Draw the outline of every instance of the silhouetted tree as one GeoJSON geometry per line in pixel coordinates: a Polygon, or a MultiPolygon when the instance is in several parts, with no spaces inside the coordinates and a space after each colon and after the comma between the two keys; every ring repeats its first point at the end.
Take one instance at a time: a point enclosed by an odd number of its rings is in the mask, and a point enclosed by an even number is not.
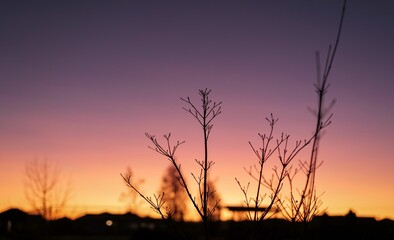
{"type": "Polygon", "coordinates": [[[171,218],[176,221],[183,221],[184,217],[187,212],[187,195],[181,183],[181,178],[179,173],[174,166],[175,165],[170,165],[166,170],[163,178],[162,179],[161,192],[163,192],[165,196],[165,206],[168,210],[171,218]]]}
{"type": "Polygon", "coordinates": [[[65,185],[65,184],[62,178],[60,170],[45,158],[42,160],[34,160],[27,163],[25,167],[25,194],[28,201],[36,214],[40,215],[47,220],[52,220],[58,218],[65,207],[70,196],[70,185],[65,185]]]}

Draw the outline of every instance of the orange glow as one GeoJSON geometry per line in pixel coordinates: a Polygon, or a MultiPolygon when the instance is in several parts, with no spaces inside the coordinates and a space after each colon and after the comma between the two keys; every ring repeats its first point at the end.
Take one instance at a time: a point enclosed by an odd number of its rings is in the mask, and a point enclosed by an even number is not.
{"type": "MultiPolygon", "coordinates": [[[[389,173],[388,169],[378,169],[381,173],[380,178],[362,178],[368,175],[371,170],[367,168],[359,168],[357,172],[352,172],[353,166],[345,164],[340,168],[336,167],[337,162],[326,159],[335,155],[323,153],[330,148],[327,146],[320,157],[326,161],[319,171],[317,177],[318,191],[323,192],[323,208],[327,208],[327,213],[335,215],[344,215],[351,209],[361,216],[373,216],[379,219],[386,218],[393,218],[394,214],[393,205],[394,193],[386,190],[390,188],[390,179],[384,179],[389,173]],[[336,172],[333,178],[332,172],[336,172]]],[[[107,161],[107,157],[94,157],[94,172],[93,167],[89,162],[86,163],[87,156],[83,156],[74,162],[79,163],[77,168],[72,169],[66,165],[62,166],[62,158],[57,161],[62,168],[64,176],[71,176],[72,190],[73,194],[66,211],[68,216],[76,217],[86,213],[97,213],[106,211],[116,213],[122,213],[127,210],[126,203],[119,200],[120,193],[127,189],[119,174],[125,170],[125,166],[131,165],[134,161],[128,161],[126,156],[121,164],[113,161],[107,161]]],[[[216,160],[212,173],[212,178],[216,180],[216,185],[221,198],[221,205],[240,205],[243,201],[243,196],[233,177],[236,177],[246,185],[248,181],[253,182],[241,168],[247,167],[255,161],[251,152],[245,144],[240,153],[223,152],[223,157],[219,159],[219,154],[213,150],[212,158],[216,160]],[[228,160],[232,158],[239,161],[228,160]]],[[[5,166],[10,170],[1,173],[1,182],[11,182],[15,184],[3,184],[0,189],[4,194],[0,204],[0,209],[4,210],[10,207],[17,207],[26,210],[30,209],[24,195],[23,182],[23,165],[19,164],[24,156],[12,156],[19,161],[2,162],[2,170],[5,166]]],[[[142,191],[149,195],[156,193],[159,188],[163,172],[168,163],[165,159],[163,159],[147,148],[141,150],[141,157],[148,160],[134,164],[135,177],[146,179],[141,186],[142,191]]],[[[157,217],[146,203],[138,206],[138,213],[142,215],[157,217]]],[[[195,169],[193,161],[182,163],[184,172],[188,173],[188,169],[195,169]]],[[[197,220],[194,209],[190,208],[188,219],[197,220]]],[[[223,210],[222,219],[232,218],[232,214],[223,210]]],[[[194,187],[192,178],[187,174],[189,183],[194,187]]],[[[180,154],[181,156],[191,160],[191,157],[180,154]]],[[[267,169],[267,174],[271,174],[270,169],[267,169]]],[[[7,158],[3,154],[2,159],[7,158]]]]}

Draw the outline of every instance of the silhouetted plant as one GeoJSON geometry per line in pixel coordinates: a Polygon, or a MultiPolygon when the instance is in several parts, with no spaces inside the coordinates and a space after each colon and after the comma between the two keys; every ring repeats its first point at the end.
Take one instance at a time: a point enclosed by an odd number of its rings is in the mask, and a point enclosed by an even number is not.
{"type": "Polygon", "coordinates": [[[324,69],[322,75],[321,73],[319,52],[316,52],[316,58],[317,80],[315,86],[318,99],[316,110],[310,110],[316,118],[316,123],[314,133],[315,137],[313,140],[309,161],[300,161],[298,169],[295,169],[293,173],[287,176],[290,187],[290,193],[289,204],[285,205],[283,201],[280,201],[280,206],[285,217],[294,221],[299,221],[306,222],[311,221],[313,217],[320,213],[321,213],[320,208],[322,203],[316,190],[315,181],[316,170],[322,163],[318,163],[318,150],[322,132],[321,130],[330,124],[332,115],[330,111],[335,102],[333,100],[327,108],[324,103],[325,97],[329,87],[328,79],[333,63],[337,48],[339,43],[346,7],[346,0],[344,0],[338,30],[334,47],[332,51],[331,44],[329,47],[324,69]],[[295,197],[293,184],[296,174],[301,171],[305,176],[305,182],[303,187],[301,190],[297,190],[299,194],[299,197],[295,197]]]}
{"type": "Polygon", "coordinates": [[[290,151],[288,146],[289,135],[284,134],[272,144],[274,127],[278,119],[275,119],[271,113],[271,117],[266,119],[269,122],[270,128],[269,134],[258,134],[262,141],[261,146],[257,149],[249,142],[252,149],[258,159],[258,163],[249,169],[244,169],[257,183],[257,189],[254,197],[250,197],[248,192],[250,183],[244,186],[236,179],[237,182],[244,196],[244,202],[249,209],[254,208],[254,211],[247,212],[247,219],[254,221],[251,233],[251,239],[254,238],[257,222],[266,218],[269,212],[275,206],[281,211],[284,217],[294,222],[297,221],[308,222],[315,216],[320,213],[320,209],[322,202],[317,194],[315,184],[315,178],[316,170],[320,165],[317,160],[319,144],[321,137],[322,130],[330,125],[332,114],[329,114],[334,102],[333,100],[327,108],[324,104],[324,99],[329,87],[328,78],[339,42],[346,5],[346,0],[344,0],[339,27],[335,44],[332,53],[330,45],[323,73],[321,76],[319,54],[316,52],[317,66],[317,82],[315,86],[318,97],[317,109],[311,112],[316,116],[316,123],[313,135],[307,140],[295,142],[295,146],[290,151]],[[265,163],[276,151],[279,162],[279,166],[274,166],[272,175],[270,179],[265,178],[263,172],[265,163]],[[310,158],[309,162],[303,161],[299,161],[299,167],[293,170],[291,163],[301,150],[305,149],[312,142],[310,158]],[[300,170],[305,174],[305,184],[302,190],[298,191],[300,198],[296,197],[294,191],[294,178],[300,170]],[[266,196],[261,193],[261,186],[268,188],[270,193],[269,198],[269,204],[262,213],[258,211],[262,202],[266,196]],[[287,179],[290,191],[289,204],[287,204],[279,194],[283,187],[285,179],[287,179]]]}
{"type": "MultiPolygon", "coordinates": [[[[195,161],[200,168],[200,171],[198,175],[192,173],[193,178],[197,184],[198,188],[198,199],[191,194],[191,189],[186,180],[181,170],[181,164],[175,160],[175,154],[179,146],[185,142],[183,141],[177,141],[173,146],[170,140],[171,134],[163,135],[166,141],[165,144],[161,144],[154,135],[146,133],[146,136],[153,145],[150,148],[161,155],[167,158],[174,167],[179,175],[179,182],[186,192],[189,199],[203,222],[205,239],[209,239],[209,220],[216,210],[219,200],[212,204],[209,203],[216,190],[209,187],[208,172],[214,164],[214,162],[209,160],[208,155],[208,142],[213,125],[212,122],[221,112],[221,102],[217,103],[212,101],[209,97],[211,90],[206,89],[198,91],[201,98],[202,105],[201,110],[194,105],[189,97],[180,99],[188,105],[184,109],[194,117],[202,128],[203,132],[204,150],[204,160],[199,160],[195,159],[195,161]]],[[[126,184],[140,195],[163,219],[168,219],[171,215],[171,210],[165,205],[166,197],[164,192],[157,195],[153,195],[153,198],[142,194],[136,186],[131,181],[131,175],[121,175],[126,183],[126,184]]]]}
{"type": "MultiPolygon", "coordinates": [[[[254,239],[258,222],[270,217],[278,211],[274,208],[280,199],[278,194],[281,192],[284,182],[291,170],[291,163],[297,155],[311,143],[316,136],[315,134],[307,140],[301,141],[296,141],[294,147],[290,149],[289,142],[290,136],[282,133],[279,138],[274,141],[274,129],[278,119],[271,114],[271,118],[266,118],[270,126],[270,130],[268,134],[258,133],[261,140],[261,146],[257,149],[250,141],[249,144],[258,160],[257,164],[253,165],[249,169],[243,168],[247,173],[256,183],[256,192],[251,196],[254,193],[249,193],[250,182],[244,187],[236,177],[236,180],[244,196],[244,202],[248,208],[253,210],[246,212],[247,218],[253,222],[250,239],[254,239]],[[267,162],[273,155],[278,156],[279,164],[274,166],[273,173],[270,178],[265,177],[264,171],[264,167],[267,162]],[[267,196],[267,193],[263,193],[262,187],[266,187],[270,193],[267,207],[265,207],[263,211],[261,211],[263,202],[267,196]],[[271,210],[275,210],[271,216],[267,216],[271,210]]],[[[329,124],[322,126],[321,129],[327,126],[329,124]]]]}

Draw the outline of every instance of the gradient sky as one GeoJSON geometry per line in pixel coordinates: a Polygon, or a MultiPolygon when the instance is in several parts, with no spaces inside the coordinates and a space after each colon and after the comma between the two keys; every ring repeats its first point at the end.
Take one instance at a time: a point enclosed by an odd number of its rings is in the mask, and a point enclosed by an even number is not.
{"type": "MultiPolygon", "coordinates": [[[[316,74],[315,63],[315,51],[320,50],[322,57],[326,55],[328,45],[334,43],[343,1],[318,1],[0,1],[0,210],[15,207],[29,209],[23,192],[24,166],[29,160],[48,158],[62,170],[64,179],[71,179],[74,194],[69,203],[69,209],[76,213],[108,211],[123,212],[127,203],[119,201],[119,196],[126,188],[119,175],[130,165],[137,178],[146,179],[141,189],[149,194],[157,191],[168,162],[146,147],[150,144],[143,133],[149,132],[158,136],[172,131],[173,138],[187,141],[179,150],[178,159],[182,164],[186,174],[196,169],[193,159],[202,157],[202,133],[195,120],[182,109],[184,105],[178,97],[190,96],[197,104],[199,98],[196,91],[201,88],[212,89],[211,99],[223,102],[223,113],[216,119],[211,138],[211,157],[216,163],[212,171],[223,204],[241,204],[243,197],[234,179],[238,178],[245,184],[250,180],[243,169],[256,161],[247,141],[258,143],[257,133],[269,130],[264,119],[272,113],[279,118],[277,133],[284,132],[290,134],[293,141],[306,138],[313,132],[313,117],[306,108],[315,106],[316,97],[313,86],[316,74]]],[[[332,125],[326,131],[321,143],[320,158],[324,163],[317,175],[317,186],[329,214],[346,214],[351,208],[357,215],[394,218],[394,107],[394,46],[394,1],[353,1],[349,0],[342,37],[329,81],[331,85],[326,98],[336,100],[332,125]]]]}

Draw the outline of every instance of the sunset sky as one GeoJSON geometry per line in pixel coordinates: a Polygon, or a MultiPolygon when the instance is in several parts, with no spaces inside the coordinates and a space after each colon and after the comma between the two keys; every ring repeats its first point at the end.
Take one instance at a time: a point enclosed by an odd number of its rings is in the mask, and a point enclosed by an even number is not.
{"type": "MultiPolygon", "coordinates": [[[[107,211],[118,213],[126,211],[126,202],[119,200],[121,193],[127,190],[119,174],[131,166],[136,178],[145,179],[140,189],[149,196],[159,190],[162,177],[169,162],[148,148],[149,142],[144,133],[148,132],[159,137],[171,131],[173,140],[185,140],[177,155],[190,184],[195,187],[190,173],[198,170],[193,160],[203,158],[202,133],[196,121],[182,109],[185,105],[179,98],[189,96],[199,106],[198,89],[212,89],[211,99],[222,102],[222,113],[215,121],[210,140],[210,157],[215,163],[211,174],[224,205],[240,205],[244,198],[234,179],[238,177],[244,184],[251,180],[243,169],[257,162],[247,142],[259,143],[257,133],[269,131],[265,120],[272,112],[279,120],[276,129],[277,138],[281,132],[290,134],[292,143],[310,137],[313,130],[314,119],[307,108],[316,106],[316,96],[313,85],[316,79],[315,50],[325,57],[329,46],[335,41],[342,5],[340,0],[311,1],[74,1],[0,1],[0,211],[13,207],[30,210],[24,194],[24,171],[26,162],[36,159],[48,159],[60,168],[64,182],[71,182],[73,195],[67,207],[71,215],[107,211]]],[[[332,123],[325,131],[321,144],[319,160],[324,161],[317,174],[317,190],[322,194],[323,206],[329,214],[345,214],[351,209],[358,215],[394,219],[394,33],[394,2],[389,0],[370,1],[350,0],[347,7],[342,37],[331,74],[327,101],[335,99],[332,123]]],[[[148,207],[141,206],[140,212],[148,214],[148,207]]],[[[273,172],[267,167],[267,177],[273,172]]]]}

